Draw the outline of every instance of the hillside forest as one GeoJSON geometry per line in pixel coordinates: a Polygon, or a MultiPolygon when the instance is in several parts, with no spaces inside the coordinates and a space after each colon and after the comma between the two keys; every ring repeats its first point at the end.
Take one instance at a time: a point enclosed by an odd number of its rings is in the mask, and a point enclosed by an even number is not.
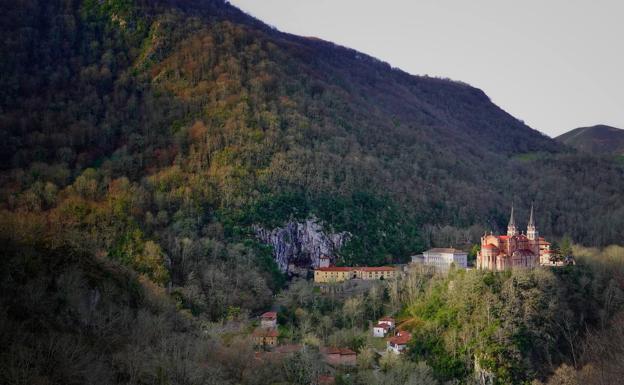
{"type": "Polygon", "coordinates": [[[621,374],[622,253],[618,245],[624,238],[624,165],[612,158],[581,153],[543,135],[495,106],[482,91],[458,81],[409,75],[367,55],[317,39],[294,36],[277,31],[221,0],[50,0],[0,2],[0,248],[2,268],[0,318],[2,344],[0,382],[10,384],[219,384],[314,383],[326,369],[317,363],[320,345],[350,346],[361,357],[355,372],[336,374],[343,383],[470,383],[478,372],[501,384],[570,379],[589,384],[607,384],[621,374]],[[445,276],[416,270],[394,283],[383,282],[349,296],[320,293],[308,281],[287,276],[275,263],[273,249],[255,238],[254,226],[270,229],[317,217],[327,232],[348,232],[352,236],[336,257],[344,265],[378,265],[407,262],[410,255],[432,246],[472,247],[484,232],[504,229],[512,201],[519,208],[517,217],[527,217],[530,204],[535,201],[539,231],[555,240],[572,239],[579,264],[562,269],[494,274],[459,270],[445,276]],[[311,347],[282,361],[258,364],[248,335],[258,314],[270,308],[279,309],[282,340],[311,347]],[[368,326],[384,312],[397,316],[414,335],[408,358],[380,363],[372,357],[368,326]]]}

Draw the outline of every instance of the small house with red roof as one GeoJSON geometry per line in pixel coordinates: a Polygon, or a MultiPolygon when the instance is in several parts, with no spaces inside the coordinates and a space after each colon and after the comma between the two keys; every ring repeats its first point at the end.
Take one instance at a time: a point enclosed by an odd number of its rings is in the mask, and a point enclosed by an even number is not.
{"type": "Polygon", "coordinates": [[[332,366],[356,366],[357,353],[350,349],[346,348],[328,347],[320,349],[326,363],[332,366]]]}
{"type": "Polygon", "coordinates": [[[396,354],[400,354],[404,352],[407,348],[407,346],[412,337],[411,333],[404,331],[399,331],[395,336],[390,338],[387,343],[387,351],[396,354]]]}
{"type": "Polygon", "coordinates": [[[388,325],[390,329],[394,329],[395,325],[395,319],[391,317],[387,316],[383,316],[378,322],[380,324],[384,324],[388,325]]]}
{"type": "Polygon", "coordinates": [[[381,323],[377,323],[373,328],[373,336],[382,338],[386,336],[390,330],[390,328],[387,324],[381,323]]]}
{"type": "Polygon", "coordinates": [[[260,316],[261,326],[263,328],[267,329],[272,328],[276,328],[277,326],[277,314],[278,313],[270,311],[272,312],[266,312],[260,316]]]}
{"type": "Polygon", "coordinates": [[[388,333],[390,331],[395,328],[395,320],[391,317],[386,316],[381,318],[375,326],[373,326],[373,337],[385,337],[388,333]]]}

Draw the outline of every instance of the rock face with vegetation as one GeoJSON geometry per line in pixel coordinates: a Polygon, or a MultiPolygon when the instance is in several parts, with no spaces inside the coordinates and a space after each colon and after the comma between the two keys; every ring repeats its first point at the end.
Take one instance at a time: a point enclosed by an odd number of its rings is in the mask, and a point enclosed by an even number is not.
{"type": "Polygon", "coordinates": [[[274,257],[279,267],[283,272],[287,272],[290,264],[294,267],[308,268],[318,267],[320,257],[325,256],[330,257],[331,262],[335,262],[335,257],[347,242],[349,238],[349,233],[345,232],[337,233],[327,233],[323,228],[316,218],[311,218],[303,222],[287,222],[284,227],[279,227],[271,230],[267,230],[257,226],[253,227],[258,238],[266,244],[272,246],[274,257]]]}

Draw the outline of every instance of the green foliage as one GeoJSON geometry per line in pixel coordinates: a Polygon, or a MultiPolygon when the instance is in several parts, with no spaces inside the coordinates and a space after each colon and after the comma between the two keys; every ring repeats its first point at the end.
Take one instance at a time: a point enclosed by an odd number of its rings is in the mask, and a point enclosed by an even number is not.
{"type": "MultiPolygon", "coordinates": [[[[603,298],[611,290],[607,276],[618,275],[617,271],[608,272],[585,265],[548,270],[512,271],[500,273],[476,271],[451,272],[446,276],[436,276],[428,280],[423,292],[407,308],[405,313],[414,331],[409,353],[413,361],[425,360],[437,378],[444,381],[469,376],[477,359],[479,368],[494,376],[497,384],[519,384],[547,374],[550,368],[544,362],[577,362],[582,335],[588,328],[599,327],[604,323],[604,309],[612,307],[603,298]]],[[[402,284],[420,281],[413,276],[402,284]]],[[[622,296],[620,292],[608,295],[622,296]]],[[[416,271],[410,274],[421,274],[416,271]]]]}
{"type": "MultiPolygon", "coordinates": [[[[407,75],[367,56],[323,42],[280,34],[221,1],[155,2],[122,0],[32,1],[0,4],[0,135],[0,203],[3,234],[12,234],[3,267],[3,319],[9,320],[2,346],[24,346],[26,350],[0,357],[10,367],[29,368],[25,382],[87,383],[89,372],[102,373],[103,383],[223,382],[219,372],[239,383],[252,351],[241,342],[236,355],[203,343],[194,351],[199,334],[187,316],[209,321],[237,318],[266,309],[285,282],[268,249],[253,238],[252,225],[273,226],[317,216],[330,231],[349,231],[353,237],[340,253],[340,264],[385,264],[398,261],[423,248],[422,225],[466,228],[475,224],[504,227],[508,201],[515,196],[520,203],[539,202],[538,228],[546,235],[570,234],[575,241],[598,246],[621,240],[624,226],[624,170],[614,161],[572,153],[499,110],[481,91],[460,83],[407,75]],[[97,287],[106,303],[90,313],[81,306],[97,287]],[[196,364],[213,350],[227,358],[214,367],[196,364]],[[62,349],[45,350],[54,346],[80,346],[74,357],[87,357],[77,364],[62,349]],[[157,292],[155,304],[146,302],[150,291],[157,292]],[[162,290],[170,286],[175,306],[162,290]],[[29,356],[36,358],[28,363],[14,360],[29,356]],[[50,325],[37,324],[51,315],[50,325]],[[187,361],[197,370],[185,370],[187,361]],[[73,289],[83,297],[70,297],[73,289]]],[[[573,332],[600,316],[605,323],[614,309],[604,309],[597,293],[616,292],[616,279],[603,288],[596,277],[571,267],[552,273],[562,290],[553,290],[552,277],[453,272],[447,281],[434,281],[421,298],[412,298],[403,312],[425,324],[416,341],[414,360],[426,359],[440,380],[464,374],[475,355],[503,381],[518,382],[546,370],[535,363],[561,360],[572,351],[557,327],[563,322],[573,332]]],[[[315,332],[321,339],[360,348],[364,327],[387,309],[378,295],[360,293],[349,301],[315,295],[311,288],[295,287],[296,295],[284,294],[284,317],[294,333],[315,332]]],[[[428,379],[429,369],[408,364],[370,380],[406,382],[412,369],[428,379]]],[[[311,357],[297,357],[287,380],[305,383],[315,372],[306,372],[311,357]]],[[[401,295],[394,291],[386,299],[398,310],[401,295]]]]}

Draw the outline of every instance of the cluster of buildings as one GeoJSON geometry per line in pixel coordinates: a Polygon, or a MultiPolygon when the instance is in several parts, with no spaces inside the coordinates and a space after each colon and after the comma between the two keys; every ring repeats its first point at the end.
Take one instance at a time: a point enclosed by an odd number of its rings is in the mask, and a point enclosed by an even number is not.
{"type": "MultiPolygon", "coordinates": [[[[481,238],[481,246],[476,258],[476,268],[481,269],[497,271],[520,268],[532,268],[540,266],[560,266],[568,264],[574,264],[574,260],[570,257],[560,261],[554,261],[551,255],[550,243],[540,236],[534,221],[534,211],[531,207],[526,233],[519,231],[514,218],[514,209],[512,205],[507,235],[484,234],[481,238]]],[[[443,270],[448,269],[452,266],[459,268],[468,268],[467,253],[453,248],[433,248],[419,255],[412,256],[412,263],[434,267],[443,270]]]]}
{"type": "Polygon", "coordinates": [[[398,354],[403,353],[407,348],[407,346],[412,337],[411,333],[404,331],[395,331],[396,325],[394,318],[385,316],[381,318],[373,328],[373,337],[383,338],[389,335],[391,336],[387,342],[387,352],[398,354]]]}
{"type": "MultiPolygon", "coordinates": [[[[253,331],[252,336],[255,346],[264,350],[256,352],[256,359],[262,359],[267,360],[284,357],[302,350],[304,346],[296,344],[284,345],[279,345],[278,339],[279,335],[277,328],[277,312],[270,311],[263,313],[260,317],[260,326],[253,331]]],[[[351,349],[334,347],[322,347],[320,351],[324,361],[328,365],[336,367],[341,366],[356,366],[357,353],[351,349]]]]}
{"type": "Polygon", "coordinates": [[[278,345],[278,341],[279,333],[277,329],[277,312],[266,312],[260,316],[260,326],[252,332],[252,337],[255,345],[259,347],[268,348],[272,348],[278,345]]]}
{"type": "MultiPolygon", "coordinates": [[[[559,266],[567,264],[573,264],[574,260],[552,261],[550,243],[540,236],[534,221],[534,211],[532,206],[526,232],[519,231],[514,218],[514,209],[512,205],[511,213],[506,235],[484,234],[481,238],[481,247],[476,257],[476,268],[489,270],[500,271],[517,268],[531,268],[539,266],[559,266]]],[[[401,267],[393,266],[369,267],[345,267],[331,266],[329,257],[321,257],[319,267],[314,270],[314,283],[338,283],[353,279],[370,280],[378,280],[396,278],[402,271],[401,267]]],[[[453,248],[432,248],[420,254],[411,257],[412,264],[429,266],[438,270],[448,270],[453,266],[457,268],[468,268],[468,256],[467,252],[453,248]]]]}

